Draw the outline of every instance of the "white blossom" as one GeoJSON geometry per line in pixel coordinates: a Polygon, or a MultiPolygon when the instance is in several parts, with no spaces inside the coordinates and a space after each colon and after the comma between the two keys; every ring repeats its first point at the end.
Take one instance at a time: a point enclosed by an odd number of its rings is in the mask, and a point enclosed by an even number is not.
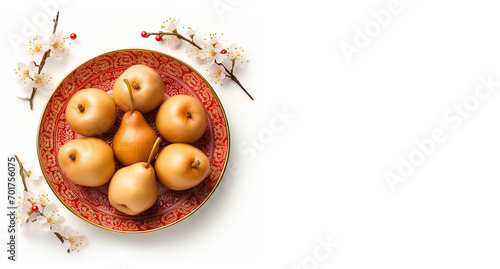
{"type": "Polygon", "coordinates": [[[245,56],[244,51],[242,47],[238,47],[236,43],[233,43],[227,51],[225,61],[230,63],[228,63],[228,65],[240,68],[244,68],[244,64],[248,62],[247,58],[245,56]]]}
{"type": "Polygon", "coordinates": [[[31,81],[30,86],[34,87],[38,89],[47,89],[49,88],[51,84],[50,83],[52,78],[49,74],[43,73],[40,74],[36,73],[35,72],[33,80],[31,81]]]}
{"type": "Polygon", "coordinates": [[[17,83],[21,86],[25,86],[30,85],[35,73],[36,66],[35,62],[31,61],[30,63],[26,65],[25,63],[18,62],[17,64],[17,68],[15,69],[15,73],[18,77],[17,78],[17,83]]]}
{"type": "Polygon", "coordinates": [[[28,49],[25,54],[32,59],[40,59],[43,55],[49,48],[48,43],[44,40],[42,36],[38,35],[29,38],[28,47],[28,49]]]}
{"type": "Polygon", "coordinates": [[[186,53],[188,57],[188,58],[195,59],[200,57],[200,49],[194,46],[190,46],[186,49],[186,53]]]}
{"type": "Polygon", "coordinates": [[[65,56],[69,54],[69,50],[67,46],[66,45],[66,40],[64,39],[64,35],[62,31],[57,31],[56,33],[51,36],[49,40],[49,44],[51,51],[51,56],[55,56],[57,58],[56,59],[60,60],[65,56]]]}
{"type": "Polygon", "coordinates": [[[187,29],[185,33],[187,35],[192,39],[190,40],[193,40],[196,34],[197,30],[198,29],[193,29],[190,27],[188,27],[188,31],[187,29]]]}
{"type": "MultiPolygon", "coordinates": [[[[174,33],[176,34],[178,33],[177,28],[177,26],[180,20],[170,19],[166,21],[165,21],[161,28],[163,30],[170,33],[174,33]]],[[[172,49],[179,47],[181,43],[181,39],[178,37],[174,35],[167,35],[163,36],[163,41],[166,41],[168,46],[172,49]]]]}
{"type": "Polygon", "coordinates": [[[39,182],[39,180],[44,178],[43,174],[42,173],[38,164],[34,163],[35,164],[30,165],[30,167],[28,171],[28,178],[36,182],[39,182]]]}
{"type": "Polygon", "coordinates": [[[78,249],[78,247],[83,246],[87,244],[87,241],[85,237],[78,232],[73,230],[70,226],[66,226],[61,230],[61,234],[64,239],[63,245],[67,251],[68,250],[74,251],[78,249]]]}
{"type": "Polygon", "coordinates": [[[55,204],[49,204],[44,207],[42,216],[40,216],[36,217],[36,221],[40,224],[41,224],[41,229],[44,231],[48,231],[52,230],[54,232],[59,232],[59,231],[61,224],[65,222],[65,218],[59,214],[55,204]]]}
{"type": "Polygon", "coordinates": [[[226,76],[225,70],[224,67],[214,62],[209,67],[207,71],[209,72],[208,79],[210,82],[214,82],[216,84],[220,83],[226,76]]]}
{"type": "Polygon", "coordinates": [[[40,217],[43,210],[43,207],[39,197],[38,197],[33,193],[29,191],[24,191],[22,197],[19,197],[19,203],[18,207],[19,217],[19,222],[22,228],[32,230],[33,228],[33,223],[39,215],[40,217]],[[37,206],[38,210],[33,212],[33,206],[37,206]]]}
{"type": "Polygon", "coordinates": [[[223,47],[222,47],[221,43],[216,42],[216,44],[210,41],[208,42],[203,42],[202,47],[202,48],[199,52],[199,57],[202,62],[211,64],[215,61],[219,63],[223,60],[225,56],[223,56],[225,55],[220,53],[223,47]]]}

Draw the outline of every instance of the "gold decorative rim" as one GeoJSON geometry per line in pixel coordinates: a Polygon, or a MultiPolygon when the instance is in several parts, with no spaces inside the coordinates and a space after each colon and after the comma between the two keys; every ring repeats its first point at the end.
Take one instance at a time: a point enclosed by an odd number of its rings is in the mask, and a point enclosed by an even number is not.
{"type": "Polygon", "coordinates": [[[229,160],[230,148],[230,133],[228,120],[223,106],[217,94],[210,83],[194,68],[185,62],[173,56],[154,50],[148,49],[130,48],[128,49],[122,49],[107,51],[83,62],[65,75],[54,89],[45,103],[45,104],[40,117],[37,130],[37,145],[36,143],[37,151],[38,163],[43,174],[45,180],[60,202],[70,211],[79,218],[92,225],[105,230],[125,234],[140,234],[149,233],[161,230],[174,225],[186,219],[192,215],[197,211],[205,204],[215,191],[219,185],[224,175],[229,160]],[[47,108],[49,102],[52,98],[56,90],[66,78],[75,71],[78,67],[107,54],[117,52],[121,52],[124,51],[147,51],[159,54],[173,59],[186,66],[200,77],[208,87],[212,93],[220,108],[226,125],[227,139],[227,150],[224,159],[225,162],[220,175],[215,185],[212,190],[207,196],[194,210],[178,220],[165,226],[150,230],[134,231],[126,231],[116,230],[97,224],[86,219],[76,212],[62,200],[57,191],[55,191],[52,185],[47,178],[47,174],[46,173],[41,165],[40,138],[41,126],[42,120],[47,108]]]}

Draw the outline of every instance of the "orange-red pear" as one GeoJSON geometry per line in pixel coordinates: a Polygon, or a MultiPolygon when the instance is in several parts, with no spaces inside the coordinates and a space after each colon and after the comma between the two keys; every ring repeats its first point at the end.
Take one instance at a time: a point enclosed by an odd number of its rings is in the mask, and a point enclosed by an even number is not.
{"type": "MultiPolygon", "coordinates": [[[[154,129],[148,124],[143,116],[140,112],[135,110],[135,103],[131,93],[130,95],[131,101],[131,110],[126,112],[124,114],[119,127],[113,138],[113,142],[112,145],[115,156],[120,163],[127,166],[139,162],[145,162],[148,158],[150,151],[154,144],[158,136],[154,129]]],[[[130,90],[130,85],[127,79],[125,80],[130,90]]]]}

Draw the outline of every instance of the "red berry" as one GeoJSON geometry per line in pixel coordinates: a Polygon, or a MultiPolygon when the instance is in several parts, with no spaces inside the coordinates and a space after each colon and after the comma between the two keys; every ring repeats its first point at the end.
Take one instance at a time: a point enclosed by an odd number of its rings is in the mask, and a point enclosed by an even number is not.
{"type": "Polygon", "coordinates": [[[31,209],[33,210],[31,211],[38,211],[38,209],[39,209],[37,205],[33,205],[31,209]]]}
{"type": "Polygon", "coordinates": [[[227,52],[227,50],[226,49],[222,49],[220,53],[222,54],[226,54],[227,52]]]}
{"type": "Polygon", "coordinates": [[[75,33],[71,33],[70,36],[71,39],[76,39],[77,37],[77,35],[75,33]]]}
{"type": "Polygon", "coordinates": [[[146,31],[142,31],[141,34],[141,36],[145,38],[147,36],[147,32],[146,31]]]}
{"type": "Polygon", "coordinates": [[[158,41],[162,41],[163,39],[161,35],[156,35],[155,40],[158,41]]]}

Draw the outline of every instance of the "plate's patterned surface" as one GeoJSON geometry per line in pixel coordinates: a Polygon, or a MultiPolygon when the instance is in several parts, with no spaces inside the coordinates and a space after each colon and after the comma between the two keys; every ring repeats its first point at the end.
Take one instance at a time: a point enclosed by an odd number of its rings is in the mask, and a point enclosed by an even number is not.
{"type": "MultiPolygon", "coordinates": [[[[229,131],[224,111],[215,93],[208,83],[192,68],[183,62],[164,54],[152,51],[131,49],[111,52],[98,56],[79,66],[63,79],[48,101],[40,121],[37,140],[40,165],[48,184],[63,204],[75,214],[87,222],[107,230],[126,233],[139,233],[155,231],[172,225],[186,218],[200,207],[210,196],[220,182],[226,166],[229,150],[229,131]],[[156,70],[162,78],[166,86],[165,97],[180,94],[185,94],[197,97],[205,107],[209,121],[207,130],[201,139],[192,144],[207,154],[211,162],[211,173],[200,185],[186,191],[172,191],[159,183],[159,197],[156,203],[148,210],[136,216],[129,216],[114,209],[109,203],[107,197],[107,185],[93,188],[74,184],[62,173],[57,158],[57,153],[61,146],[70,140],[80,137],[69,126],[65,118],[65,108],[70,98],[79,90],[92,87],[101,89],[111,94],[113,83],[125,69],[136,64],[145,64],[156,70]]],[[[113,136],[120,124],[123,113],[117,107],[118,119],[114,126],[100,137],[111,145],[113,136]]],[[[149,124],[156,130],[154,123],[156,109],[144,115],[149,124]]],[[[160,149],[168,144],[163,139],[160,149]]],[[[117,169],[121,167],[117,162],[117,169]]]]}

